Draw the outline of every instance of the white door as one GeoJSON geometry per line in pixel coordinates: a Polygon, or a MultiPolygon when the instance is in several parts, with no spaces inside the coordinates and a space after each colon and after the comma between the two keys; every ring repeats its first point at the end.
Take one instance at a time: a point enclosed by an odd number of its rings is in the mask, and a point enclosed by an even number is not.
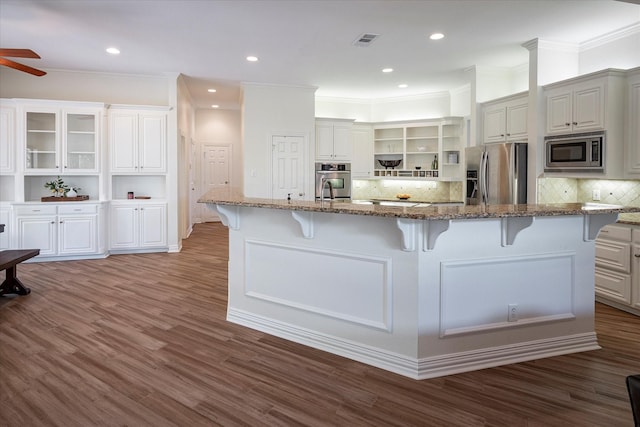
{"type": "MultiPolygon", "coordinates": [[[[231,147],[228,145],[203,145],[203,152],[202,179],[202,192],[205,193],[210,190],[224,188],[230,186],[230,159],[231,147]]],[[[202,221],[206,222],[219,220],[218,216],[211,210],[206,208],[202,208],[202,221]]]]}
{"type": "Polygon", "coordinates": [[[286,199],[290,195],[292,199],[298,199],[303,198],[305,194],[304,165],[304,138],[301,136],[272,136],[272,197],[276,199],[286,199]]]}
{"type": "Polygon", "coordinates": [[[97,235],[96,231],[97,217],[94,215],[85,215],[81,216],[59,216],[59,223],[58,248],[58,255],[67,255],[93,253],[97,252],[97,235]]]}

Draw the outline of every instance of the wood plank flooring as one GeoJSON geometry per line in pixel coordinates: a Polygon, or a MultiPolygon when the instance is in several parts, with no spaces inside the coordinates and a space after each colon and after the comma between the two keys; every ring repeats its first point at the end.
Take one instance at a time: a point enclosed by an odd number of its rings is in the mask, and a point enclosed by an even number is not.
{"type": "Polygon", "coordinates": [[[596,329],[603,349],[428,380],[416,381],[226,322],[227,230],[220,223],[198,224],[179,254],[118,255],[102,260],[26,264],[19,267],[19,277],[33,292],[25,297],[0,297],[0,426],[474,426],[633,426],[632,417],[624,380],[627,375],[640,373],[640,318],[597,303],[596,329]]]}

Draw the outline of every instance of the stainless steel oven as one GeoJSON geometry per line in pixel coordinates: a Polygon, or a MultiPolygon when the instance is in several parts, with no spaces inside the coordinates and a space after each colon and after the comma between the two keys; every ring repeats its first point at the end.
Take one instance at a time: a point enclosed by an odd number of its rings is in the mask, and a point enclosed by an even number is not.
{"type": "Polygon", "coordinates": [[[592,133],[557,136],[549,136],[545,138],[545,172],[604,172],[605,166],[604,158],[605,156],[605,132],[598,132],[592,133]]]}
{"type": "Polygon", "coordinates": [[[349,199],[351,196],[351,172],[349,163],[315,163],[315,196],[317,200],[322,197],[326,199],[332,198],[331,191],[333,194],[333,198],[342,199],[349,199]]]}

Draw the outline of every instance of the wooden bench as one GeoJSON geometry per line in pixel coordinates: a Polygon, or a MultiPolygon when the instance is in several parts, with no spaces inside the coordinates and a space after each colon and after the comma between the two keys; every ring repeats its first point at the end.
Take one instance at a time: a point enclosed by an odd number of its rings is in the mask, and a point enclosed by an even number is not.
{"type": "Polygon", "coordinates": [[[6,279],[0,286],[0,296],[7,294],[11,294],[26,295],[30,293],[30,289],[25,287],[19,280],[17,277],[17,264],[39,255],[40,251],[39,249],[28,249],[24,250],[6,250],[0,252],[0,270],[6,270],[6,279]]]}

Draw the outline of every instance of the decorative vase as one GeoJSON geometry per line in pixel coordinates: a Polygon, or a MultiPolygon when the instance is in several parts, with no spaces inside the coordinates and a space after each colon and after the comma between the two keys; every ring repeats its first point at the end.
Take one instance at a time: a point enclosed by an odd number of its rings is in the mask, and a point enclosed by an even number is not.
{"type": "Polygon", "coordinates": [[[77,193],[73,187],[66,193],[66,197],[76,197],[77,195],[77,193]]]}

